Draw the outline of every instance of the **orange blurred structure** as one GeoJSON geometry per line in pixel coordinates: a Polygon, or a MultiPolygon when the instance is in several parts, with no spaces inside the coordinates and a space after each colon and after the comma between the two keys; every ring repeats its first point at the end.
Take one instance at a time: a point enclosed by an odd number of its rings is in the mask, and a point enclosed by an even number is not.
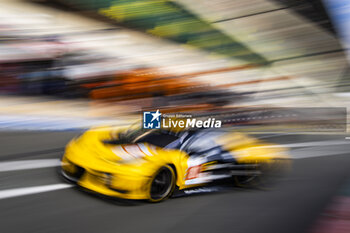
{"type": "Polygon", "coordinates": [[[180,93],[195,84],[189,82],[185,79],[179,79],[179,77],[170,76],[155,69],[151,68],[141,68],[117,74],[114,80],[94,82],[95,83],[82,84],[83,87],[89,89],[89,97],[93,99],[104,99],[108,98],[127,99],[139,98],[163,95],[168,95],[180,93]]]}
{"type": "Polygon", "coordinates": [[[184,75],[181,76],[173,75],[160,71],[155,68],[140,68],[118,74],[113,80],[83,84],[82,87],[89,89],[89,97],[93,99],[103,99],[107,98],[128,99],[140,98],[156,96],[165,96],[203,91],[203,86],[206,86],[206,89],[211,89],[207,84],[190,80],[193,77],[206,74],[211,74],[236,70],[253,68],[249,65],[236,67],[218,69],[201,72],[197,72],[184,75]]]}

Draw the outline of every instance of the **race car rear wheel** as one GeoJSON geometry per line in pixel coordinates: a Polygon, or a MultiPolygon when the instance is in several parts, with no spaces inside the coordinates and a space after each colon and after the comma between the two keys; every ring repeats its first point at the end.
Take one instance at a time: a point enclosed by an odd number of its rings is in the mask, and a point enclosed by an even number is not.
{"type": "Polygon", "coordinates": [[[171,196],[174,190],[175,186],[175,173],[173,169],[169,166],[162,166],[155,174],[151,182],[149,200],[152,202],[159,202],[164,200],[171,196]]]}
{"type": "Polygon", "coordinates": [[[279,179],[285,175],[289,168],[288,168],[290,164],[289,160],[283,159],[276,159],[271,161],[267,163],[261,163],[260,162],[259,167],[256,171],[260,172],[260,174],[258,175],[248,175],[236,176],[234,177],[234,181],[236,185],[237,186],[245,188],[251,188],[268,189],[272,187],[278,180],[279,179]]]}
{"type": "Polygon", "coordinates": [[[260,178],[257,176],[235,176],[234,178],[234,182],[236,186],[241,187],[247,188],[252,187],[253,187],[258,184],[260,178]]]}

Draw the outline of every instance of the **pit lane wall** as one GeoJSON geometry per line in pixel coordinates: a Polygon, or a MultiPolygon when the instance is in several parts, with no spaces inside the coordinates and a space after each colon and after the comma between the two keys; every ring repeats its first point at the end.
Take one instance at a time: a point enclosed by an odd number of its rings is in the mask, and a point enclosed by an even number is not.
{"type": "Polygon", "coordinates": [[[87,100],[63,100],[45,97],[12,96],[0,95],[0,131],[19,131],[23,130],[36,131],[74,131],[87,129],[94,126],[113,125],[129,125],[137,120],[134,116],[126,114],[119,114],[119,116],[111,115],[109,111],[124,111],[122,107],[119,106],[115,107],[111,110],[101,107],[93,105],[87,100]]]}

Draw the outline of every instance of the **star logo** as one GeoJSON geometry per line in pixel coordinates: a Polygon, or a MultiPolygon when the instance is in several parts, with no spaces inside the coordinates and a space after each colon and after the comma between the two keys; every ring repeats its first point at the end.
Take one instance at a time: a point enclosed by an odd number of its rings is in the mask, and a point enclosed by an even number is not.
{"type": "Polygon", "coordinates": [[[151,121],[152,122],[157,119],[158,122],[159,120],[159,116],[161,116],[161,112],[160,114],[158,109],[155,113],[151,113],[151,114],[153,117],[151,121]]]}
{"type": "Polygon", "coordinates": [[[143,112],[143,128],[148,129],[159,129],[161,126],[161,115],[162,115],[158,110],[154,112],[143,112]]]}

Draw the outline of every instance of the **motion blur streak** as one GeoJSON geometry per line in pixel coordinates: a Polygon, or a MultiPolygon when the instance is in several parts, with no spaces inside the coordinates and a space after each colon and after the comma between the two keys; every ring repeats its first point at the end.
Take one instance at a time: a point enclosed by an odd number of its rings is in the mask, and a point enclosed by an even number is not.
{"type": "Polygon", "coordinates": [[[39,160],[27,160],[19,161],[1,162],[0,165],[0,172],[13,171],[20,170],[24,170],[42,168],[55,167],[60,165],[60,163],[59,159],[43,159],[39,160]]]}
{"type": "MultiPolygon", "coordinates": [[[[349,217],[350,201],[350,65],[350,0],[75,0],[0,0],[0,233],[60,233],[64,232],[105,233],[175,233],[193,232],[206,233],[218,232],[253,233],[311,233],[350,233],[350,220],[346,226],[338,223],[349,217]],[[215,147],[205,151],[204,147],[216,146],[216,140],[198,136],[196,150],[201,149],[215,162],[218,156],[234,164],[247,158],[243,171],[221,163],[199,166],[200,160],[190,159],[191,169],[171,172],[173,163],[164,170],[167,177],[194,178],[199,183],[202,170],[216,178],[230,171],[239,185],[253,180],[259,172],[248,170],[267,166],[255,166],[259,154],[269,156],[286,153],[292,164],[284,176],[279,176],[271,189],[229,187],[226,191],[207,188],[188,189],[186,197],[177,196],[162,203],[148,205],[138,201],[131,207],[117,200],[107,201],[77,190],[64,183],[58,171],[63,164],[73,181],[92,187],[97,191],[114,192],[128,196],[141,170],[124,159],[146,154],[145,146],[121,149],[117,137],[134,138],[133,130],[122,133],[115,131],[104,132],[107,127],[141,126],[143,113],[159,111],[162,123],[167,114],[173,123],[171,115],[184,114],[203,121],[208,117],[222,122],[222,130],[244,135],[230,140],[238,146],[215,147]],[[72,143],[77,145],[66,161],[60,162],[72,143]],[[117,153],[122,153],[119,164],[115,167],[117,153]],[[331,219],[330,215],[335,212],[341,217],[331,219]],[[212,192],[207,195],[197,195],[203,192],[212,192]],[[98,127],[96,135],[90,131],[98,127]],[[257,155],[249,159],[249,152],[257,155]],[[91,157],[90,164],[82,164],[91,157]]],[[[161,140],[152,141],[151,145],[172,139],[172,132],[161,140]]],[[[198,129],[194,129],[180,140],[191,139],[198,129]]],[[[182,191],[171,186],[162,195],[167,196],[171,190],[182,191]]],[[[193,158],[199,155],[188,149],[188,157],[193,158]]],[[[144,191],[146,182],[139,181],[139,187],[144,191]]],[[[150,156],[157,162],[162,163],[158,156],[150,156]]],[[[169,145],[176,147],[179,141],[174,141],[169,145]]]]}
{"type": "Polygon", "coordinates": [[[0,199],[12,198],[15,197],[27,195],[35,194],[39,193],[52,191],[57,190],[64,189],[72,187],[72,185],[68,184],[51,184],[53,185],[38,186],[34,187],[22,188],[13,189],[0,191],[0,199]]]}
{"type": "Polygon", "coordinates": [[[290,148],[307,147],[312,147],[323,146],[336,145],[340,145],[349,144],[349,142],[344,140],[345,141],[334,140],[330,140],[332,141],[317,141],[301,143],[294,143],[290,144],[278,145],[262,146],[261,148],[269,148],[286,147],[290,148]]]}

